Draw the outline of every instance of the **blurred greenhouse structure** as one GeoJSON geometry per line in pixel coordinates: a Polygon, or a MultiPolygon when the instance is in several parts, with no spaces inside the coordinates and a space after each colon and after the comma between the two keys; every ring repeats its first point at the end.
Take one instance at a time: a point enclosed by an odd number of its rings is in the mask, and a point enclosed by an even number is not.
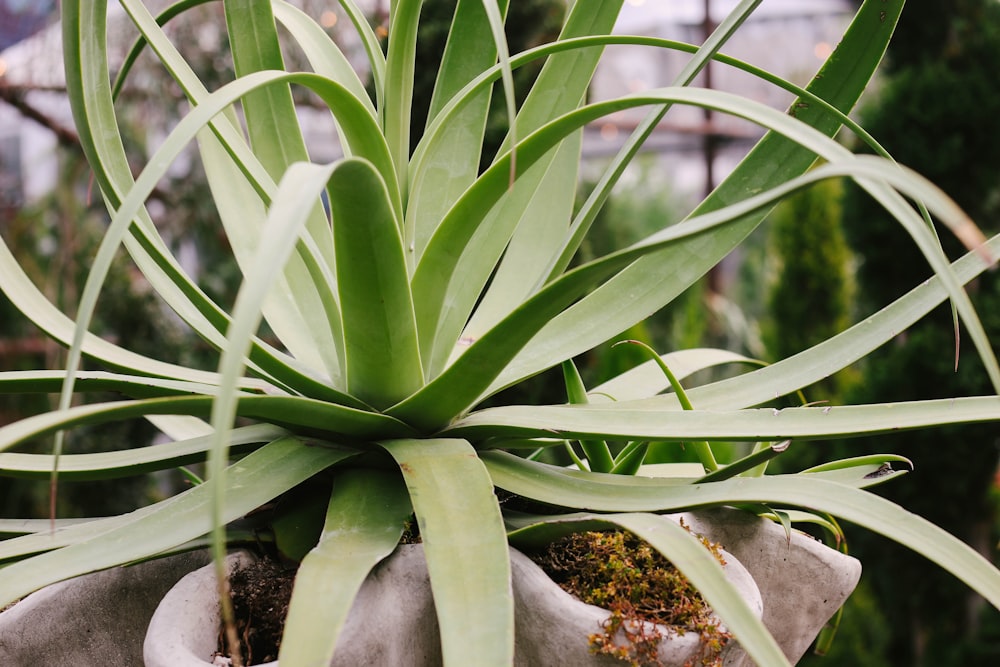
{"type": "MultiPolygon", "coordinates": [[[[0,61],[0,205],[9,207],[41,197],[53,188],[57,175],[57,144],[73,141],[69,108],[61,92],[64,85],[59,29],[55,22],[55,2],[24,3],[19,0],[0,0],[2,25],[20,28],[2,36],[0,61]]],[[[728,45],[725,52],[804,85],[814,71],[787,71],[789,63],[809,62],[800,55],[814,53],[817,67],[827,55],[852,13],[850,0],[766,0],[737,37],[728,45]]],[[[647,148],[672,151],[666,176],[675,191],[692,191],[700,195],[706,184],[706,164],[711,164],[712,181],[723,177],[761,133],[746,122],[714,115],[706,118],[701,110],[677,108],[665,118],[647,148]]],[[[622,10],[619,31],[699,44],[711,27],[737,3],[733,0],[628,0],[622,10]]],[[[612,47],[591,91],[594,100],[669,84],[687,58],[683,54],[632,46],[612,47]]],[[[717,64],[702,84],[747,95],[778,108],[785,108],[792,97],[732,69],[717,64]]],[[[644,113],[640,110],[620,115],[589,130],[584,152],[597,158],[614,152],[644,113]]],[[[307,142],[316,159],[330,159],[338,154],[329,118],[314,113],[307,142]]],[[[344,40],[353,39],[353,32],[337,28],[343,18],[333,2],[298,0],[292,3],[303,7],[344,40]]],[[[118,37],[116,57],[121,60],[135,33],[121,9],[112,2],[108,20],[116,24],[108,33],[118,37]]],[[[221,24],[206,22],[193,31],[191,47],[209,53],[219,46],[221,24]]],[[[375,17],[386,14],[386,0],[362,0],[356,3],[375,17]]],[[[151,83],[145,94],[175,95],[180,105],[180,91],[161,90],[151,83]]],[[[148,127],[148,139],[154,143],[162,128],[148,127]]],[[[169,6],[164,0],[148,1],[150,8],[169,6]]],[[[355,44],[361,64],[361,44],[355,44]]],[[[304,104],[302,114],[313,112],[304,104]]]]}

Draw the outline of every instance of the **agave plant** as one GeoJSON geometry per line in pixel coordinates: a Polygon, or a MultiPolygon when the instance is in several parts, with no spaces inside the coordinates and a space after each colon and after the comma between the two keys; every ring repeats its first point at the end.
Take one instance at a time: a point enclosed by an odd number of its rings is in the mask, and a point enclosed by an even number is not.
{"type": "Polygon", "coordinates": [[[447,665],[512,664],[514,628],[508,545],[542,541],[581,527],[620,526],[644,538],[671,559],[700,590],[758,664],[788,664],[774,640],[726,583],[719,565],[695,538],[661,514],[687,508],[729,505],[816,513],[877,530],[935,561],[1000,607],[1000,571],[943,530],[864,489],[899,473],[879,474],[889,456],[837,462],[797,475],[763,475],[761,463],[781,449],[770,445],[1000,418],[1000,398],[993,396],[883,405],[774,408],[768,404],[855,362],[948,298],[997,388],[1000,368],[962,286],[988,267],[999,249],[935,186],[887,158],[856,156],[831,138],[843,125],[871,141],[847,116],[880,62],[903,0],[867,0],[807,90],[718,53],[760,2],[743,0],[702,46],[610,34],[623,0],[570,3],[558,41],[510,55],[503,37],[504,0],[459,0],[437,80],[426,129],[411,155],[409,137],[415,42],[422,0],[393,1],[385,50],[353,1],[340,0],[370,58],[374,101],[342,52],[315,21],[284,1],[224,0],[235,80],[208,92],[160,27],[199,1],[188,0],[155,18],[139,0],[120,0],[142,37],[130,57],[149,47],[189,98],[190,110],[135,178],[129,169],[116,120],[106,41],[106,0],[64,0],[62,22],[68,90],[80,136],[111,218],[73,321],[44,299],[4,244],[0,246],[0,287],[25,315],[70,350],[64,370],[0,374],[0,391],[62,392],[60,408],[0,428],[0,448],[81,426],[143,417],[173,440],[112,453],[60,456],[60,435],[52,455],[0,454],[1,474],[56,479],[127,476],[207,459],[207,481],[133,513],[78,522],[12,522],[4,531],[25,533],[1,543],[0,605],[55,581],[210,543],[221,561],[228,524],[322,472],[334,479],[325,496],[304,500],[325,507],[325,523],[301,562],[279,658],[289,664],[326,664],[355,594],[369,571],[395,548],[411,515],[420,526],[447,665]],[[852,178],[891,212],[923,251],[936,276],[865,321],[798,355],[727,379],[683,390],[686,374],[735,359],[729,352],[672,351],[586,393],[567,361],[615,336],[671,301],[730,252],[783,197],[829,178],[852,178]],[[727,179],[681,222],[591,262],[573,266],[572,259],[616,182],[663,115],[674,105],[692,105],[756,122],[767,133],[727,179]],[[209,300],[170,253],[143,204],[173,160],[196,142],[222,226],[244,277],[231,313],[209,300]],[[121,245],[167,305],[220,354],[217,372],[205,372],[134,354],[87,332],[111,260],[121,245]],[[589,104],[583,100],[605,46],[635,44],[692,54],[673,86],[589,104]],[[638,107],[650,110],[580,206],[576,204],[583,127],[612,113],[638,107]],[[797,93],[791,115],[729,93],[689,85],[712,58],[797,93]],[[345,156],[329,164],[311,163],[295,114],[291,86],[307,88],[331,109],[345,156]],[[573,404],[477,407],[499,392],[560,364],[566,369],[573,404]],[[705,475],[667,478],[644,476],[642,442],[697,442],[705,475]],[[508,138],[485,172],[478,170],[485,120],[494,83],[502,80],[511,124],[508,138]],[[522,452],[583,442],[586,461],[571,469],[540,463],[522,452]],[[565,511],[555,516],[508,515],[497,502],[496,488],[565,511]],[[930,215],[958,234],[974,252],[951,264],[936,243],[930,215]],[[545,62],[527,99],[515,109],[511,72],[536,60],[545,62]],[[312,72],[285,72],[276,21],[310,62],[312,72]],[[721,440],[759,443],[748,459],[717,461],[711,444],[721,440]],[[117,391],[128,400],[71,405],[74,392],[117,391]],[[257,335],[264,320],[280,343],[270,344],[257,335]],[[83,354],[107,371],[77,370],[83,354]]]}

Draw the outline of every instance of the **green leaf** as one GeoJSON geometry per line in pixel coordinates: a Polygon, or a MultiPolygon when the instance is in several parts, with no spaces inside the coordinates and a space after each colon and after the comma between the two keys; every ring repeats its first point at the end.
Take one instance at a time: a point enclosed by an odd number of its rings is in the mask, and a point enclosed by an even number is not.
{"type": "MultiPolygon", "coordinates": [[[[258,419],[277,425],[322,432],[330,437],[358,438],[408,436],[414,432],[408,426],[386,415],[300,397],[239,395],[235,414],[239,416],[258,419]]],[[[83,405],[28,417],[0,428],[0,451],[8,449],[21,442],[77,426],[112,422],[155,415],[187,415],[205,417],[210,414],[215,396],[179,396],[83,405]]]]}
{"type": "MultiPolygon", "coordinates": [[[[342,333],[335,305],[335,298],[330,295],[332,281],[312,279],[302,257],[292,257],[281,278],[277,280],[263,305],[264,318],[282,344],[299,363],[328,378],[327,382],[342,387],[341,365],[336,353],[342,333]],[[301,286],[306,280],[312,283],[307,287],[301,286]],[[301,306],[307,302],[314,304],[308,308],[301,306]],[[307,298],[302,295],[307,291],[312,295],[307,298]]],[[[267,208],[221,141],[208,128],[198,132],[198,146],[212,196],[234,257],[244,277],[255,270],[254,260],[267,214],[267,208]]]]}
{"type": "MultiPolygon", "coordinates": [[[[769,402],[776,396],[783,396],[814,383],[853,363],[896,336],[945,300],[947,294],[937,278],[931,278],[888,306],[845,331],[803,352],[771,365],[737,377],[724,380],[690,390],[689,395],[702,409],[737,408],[769,402]]],[[[952,265],[956,275],[962,283],[967,283],[987,269],[979,254],[969,253],[952,265]]],[[[1000,251],[1000,234],[989,241],[987,248],[994,253],[1000,251]]],[[[649,400],[669,404],[673,399],[665,396],[649,400]]]]}
{"type": "MultiPolygon", "coordinates": [[[[951,201],[922,178],[880,158],[852,156],[834,141],[774,110],[718,91],[670,88],[585,107],[550,124],[524,141],[521,148],[522,162],[530,162],[553,135],[559,136],[565,126],[573,127],[612,108],[628,107],[639,101],[671,99],[731,113],[780,130],[832,161],[784,184],[716,211],[706,213],[655,233],[641,242],[574,269],[541,290],[470,347],[455,363],[416,394],[392,409],[391,413],[409,422],[431,428],[439,428],[476,402],[468,397],[479,394],[492,381],[490,392],[502,388],[498,379],[505,378],[518,351],[554,317],[593,286],[641,257],[675,244],[696,251],[705,238],[713,238],[720,233],[717,228],[734,224],[750,212],[769,208],[772,203],[814,182],[836,176],[849,175],[859,179],[878,178],[912,196],[919,193],[936,214],[959,224],[967,218],[951,201]]],[[[476,182],[470,193],[481,187],[484,192],[466,195],[462,201],[469,204],[481,194],[492,196],[503,163],[498,163],[476,182]]],[[[957,278],[951,277],[946,281],[950,286],[949,295],[969,303],[957,284],[957,278]]],[[[456,218],[456,225],[466,226],[478,213],[463,208],[461,219],[456,218]]],[[[896,198],[897,193],[885,190],[885,197],[896,198]]],[[[993,359],[991,350],[985,361],[993,359]]]]}
{"type": "MultiPolygon", "coordinates": [[[[476,340],[518,305],[523,302],[542,279],[549,261],[564,240],[576,201],[578,170],[581,160],[582,131],[578,131],[563,141],[550,161],[533,166],[523,179],[529,183],[534,182],[535,186],[530,192],[530,201],[522,204],[512,195],[506,198],[503,207],[496,209],[496,215],[519,215],[517,225],[486,290],[462,333],[459,345],[454,348],[449,364],[462,351],[468,342],[476,340]],[[507,202],[521,206],[520,213],[507,202]]],[[[525,191],[524,182],[515,186],[525,191]]]]}
{"type": "MultiPolygon", "coordinates": [[[[611,472],[615,467],[615,462],[612,458],[609,448],[606,442],[599,440],[586,440],[579,442],[588,462],[590,470],[597,472],[611,472]]],[[[563,375],[569,403],[585,405],[589,402],[584,384],[575,365],[571,359],[562,363],[563,375]]]]}
{"type": "MultiPolygon", "coordinates": [[[[58,542],[47,532],[4,541],[0,545],[0,559],[57,547],[60,541],[68,546],[5,566],[0,581],[0,605],[4,605],[46,585],[86,573],[129,563],[149,557],[208,533],[214,527],[209,509],[218,480],[209,480],[169,499],[126,515],[69,526],[59,533],[58,542]]],[[[228,491],[221,515],[224,521],[233,520],[270,500],[320,471],[352,455],[350,451],[321,447],[310,447],[293,438],[283,438],[264,447],[231,466],[225,478],[228,491]]]]}
{"type": "Polygon", "coordinates": [[[381,443],[398,463],[409,491],[423,543],[441,635],[443,657],[445,666],[507,666],[513,663],[514,619],[510,564],[506,535],[491,481],[475,452],[466,441],[448,439],[394,440],[381,443]]]}
{"type": "Polygon", "coordinates": [[[884,535],[924,556],[950,572],[983,596],[995,607],[1000,608],[1000,571],[975,550],[935,525],[872,493],[813,476],[793,475],[736,478],[707,484],[679,485],[666,481],[596,474],[568,475],[559,469],[498,452],[487,452],[481,456],[497,486],[528,498],[555,505],[603,512],[672,511],[702,507],[746,503],[779,505],[830,514],[884,535]],[[622,484],[623,478],[631,484],[622,484]]]}
{"type": "Polygon", "coordinates": [[[482,436],[522,438],[526,437],[595,438],[668,441],[768,441],[836,438],[898,431],[939,425],[1000,420],[1000,396],[985,396],[853,406],[743,409],[739,410],[721,410],[665,411],[662,406],[651,405],[644,401],[597,406],[509,406],[486,409],[472,413],[444,430],[446,437],[478,438],[482,436]]]}
{"type": "Polygon", "coordinates": [[[351,393],[379,408],[388,407],[416,391],[424,383],[415,322],[400,228],[393,213],[385,186],[377,171],[367,162],[350,159],[338,164],[331,174],[328,187],[337,255],[338,284],[345,330],[347,385],[351,393]]]}
{"type": "Polygon", "coordinates": [[[407,168],[410,152],[409,138],[410,130],[410,110],[412,101],[418,19],[423,0],[398,0],[390,4],[390,20],[384,84],[384,102],[379,108],[379,114],[382,121],[382,130],[395,166],[396,179],[404,188],[407,183],[407,168]]]}
{"type": "Polygon", "coordinates": [[[368,21],[364,13],[353,0],[339,0],[339,3],[353,24],[357,35],[363,45],[371,71],[373,85],[376,95],[376,106],[379,110],[385,107],[386,70],[386,60],[377,36],[368,21]]]}
{"type": "Polygon", "coordinates": [[[787,450],[790,441],[783,442],[762,447],[756,451],[729,464],[713,470],[708,474],[701,477],[696,481],[700,483],[718,481],[731,478],[758,467],[766,463],[787,450]]]}
{"type": "MultiPolygon", "coordinates": [[[[216,392],[216,383],[208,384],[178,380],[95,371],[82,371],[77,374],[76,389],[82,392],[89,391],[100,391],[117,392],[133,398],[142,398],[196,394],[201,395],[210,395],[216,392]]],[[[48,371],[39,369],[38,371],[18,371],[0,372],[0,393],[58,393],[65,380],[67,372],[59,370],[48,371]]],[[[245,377],[240,386],[241,390],[259,393],[267,392],[268,388],[266,384],[245,377]]]]}
{"type": "MultiPolygon", "coordinates": [[[[729,229],[707,237],[693,247],[676,247],[651,256],[552,320],[513,361],[493,386],[498,389],[602,343],[673,299],[719,261],[752,231],[764,216],[763,211],[747,216],[729,229]],[[622,293],[630,294],[629,300],[619,298],[622,293]],[[692,261],[696,255],[704,261],[692,261]]],[[[860,9],[835,50],[807,89],[843,111],[849,111],[862,93],[881,59],[903,5],[902,0],[868,0],[860,9]]],[[[697,215],[770,188],[805,172],[815,160],[814,152],[774,133],[766,136],[733,172],[692,215],[697,215]]],[[[840,121],[814,104],[796,116],[831,137],[840,127],[840,121]]]]}
{"type": "MultiPolygon", "coordinates": [[[[113,451],[84,454],[63,454],[59,460],[59,473],[61,479],[73,481],[107,479],[138,475],[204,461],[211,443],[211,436],[201,436],[186,440],[113,451]]],[[[54,458],[48,454],[0,453],[0,476],[36,479],[48,479],[55,464],[54,458]]],[[[241,452],[256,445],[274,440],[287,434],[284,429],[268,424],[261,424],[234,429],[230,434],[228,443],[232,449],[241,452]]]]}
{"type": "Polygon", "coordinates": [[[298,570],[286,621],[279,659],[294,665],[326,665],[331,662],[338,637],[358,590],[373,567],[392,552],[397,545],[412,511],[406,489],[398,474],[370,469],[348,469],[336,476],[320,541],[305,558],[298,570]]]}
{"type": "MultiPolygon", "coordinates": [[[[608,400],[625,401],[650,397],[664,391],[670,384],[655,361],[649,360],[593,388],[590,392],[593,402],[599,402],[608,400]]],[[[726,364],[750,364],[760,366],[761,362],[730,351],[710,348],[697,348],[677,351],[661,355],[661,359],[673,372],[679,381],[700,371],[726,364]]]]}
{"type": "MultiPolygon", "coordinates": [[[[437,375],[454,350],[462,329],[518,224],[523,223],[526,237],[535,238],[531,230],[540,215],[558,216],[548,224],[558,224],[560,205],[572,205],[579,160],[569,161],[567,156],[574,153],[577,139],[571,141],[558,164],[552,164],[560,152],[544,150],[525,163],[518,148],[518,164],[523,174],[510,182],[514,160],[507,144],[501,151],[509,150],[494,172],[494,194],[472,205],[477,211],[470,217],[464,206],[471,203],[466,192],[436,226],[414,274],[413,288],[424,357],[431,376],[437,375]],[[556,190],[541,190],[543,186],[560,188],[556,190]],[[506,190],[511,190],[505,198],[499,199],[506,190]]],[[[556,54],[547,61],[517,117],[519,132],[532,132],[557,114],[577,108],[584,96],[600,56],[600,48],[556,54]]],[[[622,0],[572,7],[560,38],[611,31],[622,0]]],[[[452,125],[451,113],[439,114],[448,121],[427,129],[427,151],[440,147],[449,138],[444,134],[452,125]]],[[[414,155],[415,174],[423,173],[424,155],[414,155]]],[[[466,105],[473,92],[467,90],[460,98],[466,105]]],[[[507,67],[497,67],[498,72],[506,74],[507,67]]]]}
{"type": "Polygon", "coordinates": [[[274,16],[289,32],[308,59],[311,66],[316,73],[339,83],[352,92],[357,99],[366,104],[373,117],[377,115],[363,84],[347,58],[325,30],[310,17],[298,8],[283,0],[272,0],[272,9],[274,16]]]}
{"type": "MultiPolygon", "coordinates": [[[[279,181],[291,164],[310,160],[300,131],[295,106],[289,86],[279,84],[255,89],[241,99],[251,145],[254,153],[274,180],[279,181]]],[[[238,77],[259,71],[284,69],[271,3],[257,0],[224,0],[231,52],[238,77]]],[[[323,289],[329,288],[324,281],[319,281],[295,261],[285,271],[288,284],[285,294],[300,314],[294,320],[305,319],[305,326],[297,327],[296,341],[304,334],[311,335],[331,377],[336,379],[339,367],[336,357],[322,352],[335,349],[338,332],[324,325],[323,289]]],[[[333,266],[332,240],[328,222],[317,199],[309,215],[307,236],[315,242],[324,264],[333,266]]],[[[231,224],[230,238],[240,239],[243,228],[255,219],[238,215],[242,207],[237,203],[231,224]]],[[[219,187],[213,193],[220,212],[224,211],[223,204],[232,200],[220,195],[219,187]]],[[[257,216],[257,224],[262,223],[262,216],[257,216]]],[[[284,331],[286,327],[279,326],[275,331],[284,331]]],[[[357,99],[368,100],[366,95],[357,99]]]]}
{"type": "MultiPolygon", "coordinates": [[[[564,241],[561,251],[550,256],[545,270],[549,275],[538,284],[544,284],[564,271],[576,253],[615,185],[672,105],[668,103],[653,108],[631,134],[605,171],[578,212],[564,241]]],[[[712,32],[673,80],[672,86],[686,86],[691,84],[697,76],[756,8],[762,0],[742,0],[712,32]]]]}
{"type": "MultiPolygon", "coordinates": [[[[423,253],[424,247],[439,221],[458,197],[474,180],[478,171],[484,133],[493,89],[485,86],[472,94],[463,109],[443,127],[443,135],[427,148],[420,170],[411,170],[406,222],[406,241],[413,263],[423,253]]],[[[428,126],[451,98],[473,79],[496,62],[497,53],[490,30],[489,18],[483,10],[482,0],[458,0],[453,25],[461,28],[450,31],[440,65],[428,114],[428,126]]],[[[506,11],[507,0],[499,2],[501,11],[506,11]]]]}

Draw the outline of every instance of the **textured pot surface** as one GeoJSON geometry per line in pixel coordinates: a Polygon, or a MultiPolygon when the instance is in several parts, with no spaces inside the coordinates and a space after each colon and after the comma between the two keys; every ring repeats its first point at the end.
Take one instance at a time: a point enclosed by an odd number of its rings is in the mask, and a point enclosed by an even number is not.
{"type": "Polygon", "coordinates": [[[47,587],[25,598],[0,615],[0,666],[71,665],[78,667],[134,666],[142,664],[142,648],[148,622],[163,597],[181,577],[210,561],[205,552],[194,552],[83,576],[47,587]]]}
{"type": "MultiPolygon", "coordinates": [[[[342,631],[332,665],[339,667],[362,665],[377,667],[437,667],[441,664],[439,631],[422,546],[405,544],[373,571],[361,588],[342,631]]],[[[590,655],[589,636],[600,631],[610,612],[581,602],[562,590],[530,559],[512,548],[511,559],[516,625],[515,666],[577,667],[583,665],[614,667],[624,663],[611,657],[590,655]]],[[[213,568],[207,567],[186,576],[166,597],[151,622],[145,649],[146,667],[204,667],[212,664],[219,618],[213,568]],[[203,598],[202,610],[192,611],[187,606],[203,598]]],[[[669,631],[659,650],[664,667],[680,667],[699,657],[702,649],[697,633],[681,635],[669,631]]],[[[727,554],[726,574],[758,616],[763,612],[760,594],[748,571],[727,554]]],[[[735,643],[727,651],[726,666],[741,667],[746,656],[735,643]]],[[[245,556],[233,556],[229,566],[236,567],[245,556]]]]}
{"type": "Polygon", "coordinates": [[[684,514],[685,521],[693,531],[721,544],[747,568],[759,588],[764,603],[762,620],[793,665],[803,656],[825,624],[843,604],[856,587],[861,575],[861,563],[856,559],[829,548],[806,534],[792,530],[790,538],[779,524],[744,512],[721,509],[713,509],[684,514]]]}

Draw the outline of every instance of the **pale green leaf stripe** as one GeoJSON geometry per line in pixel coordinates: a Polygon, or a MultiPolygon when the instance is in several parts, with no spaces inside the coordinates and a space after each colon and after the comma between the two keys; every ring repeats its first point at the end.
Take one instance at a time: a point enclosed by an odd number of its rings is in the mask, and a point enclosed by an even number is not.
{"type": "Polygon", "coordinates": [[[848,437],[952,424],[1000,420],[1000,397],[986,396],[854,406],[746,409],[742,410],[702,410],[667,412],[658,406],[632,408],[629,403],[595,405],[515,406],[491,408],[472,413],[444,430],[442,435],[475,439],[482,436],[505,437],[557,437],[574,439],[591,438],[671,441],[720,440],[770,441],[848,437]]]}
{"type": "MultiPolygon", "coordinates": [[[[64,454],[59,457],[59,478],[71,481],[103,479],[138,475],[157,470],[162,470],[204,460],[212,439],[210,435],[187,440],[114,451],[83,454],[64,454]]],[[[0,453],[0,476],[45,479],[49,478],[55,462],[53,456],[41,454],[8,453],[0,453]]],[[[287,430],[268,424],[260,424],[234,429],[229,436],[230,449],[244,449],[248,446],[272,441],[286,435],[287,430]]]]}
{"type": "MultiPolygon", "coordinates": [[[[5,566],[0,581],[0,607],[46,585],[94,571],[129,563],[152,556],[207,533],[213,528],[209,508],[216,482],[208,481],[158,504],[115,518],[110,529],[103,521],[95,521],[67,528],[62,535],[75,532],[86,540],[22,561],[5,566]]],[[[232,521],[353,453],[321,447],[310,447],[293,438],[283,438],[264,447],[231,466],[226,477],[227,499],[222,515],[224,521],[232,521]]],[[[0,558],[28,542],[34,545],[43,545],[53,537],[45,533],[4,541],[0,558]]]]}
{"type": "Polygon", "coordinates": [[[288,665],[327,665],[331,663],[339,635],[359,589],[372,568],[396,549],[412,510],[405,486],[397,473],[367,469],[346,470],[337,476],[319,543],[303,560],[297,572],[278,659],[288,665]]]}
{"type": "Polygon", "coordinates": [[[408,488],[422,538],[441,635],[445,667],[507,667],[513,663],[514,617],[510,563],[506,536],[498,503],[488,474],[468,442],[451,439],[428,439],[424,440],[394,440],[381,443],[399,464],[408,488]]]}
{"type": "MultiPolygon", "coordinates": [[[[597,403],[609,400],[622,401],[646,398],[657,394],[669,387],[669,381],[654,360],[649,360],[589,390],[591,402],[597,403]]],[[[665,354],[660,357],[680,381],[697,372],[722,365],[733,364],[750,364],[758,366],[763,364],[759,361],[727,350],[708,348],[694,348],[665,354]]]]}
{"type": "Polygon", "coordinates": [[[407,268],[400,227],[394,215],[385,185],[379,174],[369,163],[355,159],[346,159],[331,172],[328,188],[335,241],[339,295],[344,320],[352,324],[344,332],[348,392],[379,409],[388,407],[410,395],[423,385],[423,376],[407,268]]]}
{"type": "Polygon", "coordinates": [[[686,486],[651,483],[630,486],[604,483],[605,476],[593,473],[587,478],[562,476],[551,466],[526,461],[508,454],[488,451],[482,458],[497,486],[526,497],[555,505],[577,507],[604,512],[674,511],[708,506],[747,503],[777,504],[829,514],[884,535],[922,555],[952,573],[984,597],[995,607],[1000,608],[1000,571],[976,551],[939,527],[874,494],[810,475],[740,477],[720,482],[686,486]]]}
{"type": "Polygon", "coordinates": [[[628,513],[595,515],[575,514],[565,519],[550,517],[543,521],[512,532],[508,536],[515,545],[520,538],[535,542],[531,532],[546,534],[551,526],[559,531],[600,530],[613,526],[623,528],[645,541],[666,557],[691,583],[704,597],[714,611],[758,665],[789,665],[788,660],[768,630],[726,578],[722,566],[697,537],[671,519],[653,514],[628,513]]]}
{"type": "MultiPolygon", "coordinates": [[[[322,431],[332,437],[341,436],[353,438],[407,436],[414,432],[408,426],[388,416],[311,399],[296,397],[240,395],[236,411],[237,416],[259,419],[273,424],[322,431]]],[[[26,440],[82,425],[112,422],[158,414],[206,417],[210,414],[215,396],[180,396],[84,405],[28,417],[0,428],[0,451],[6,450],[26,440]]]]}
{"type": "Polygon", "coordinates": [[[187,440],[211,434],[212,430],[209,424],[203,419],[194,416],[178,415],[146,415],[144,418],[168,438],[174,441],[187,440]]]}
{"type": "MultiPolygon", "coordinates": [[[[533,375],[551,365],[551,358],[569,358],[602,343],[673,299],[743,240],[764,216],[762,212],[746,218],[731,229],[705,240],[695,249],[676,248],[643,261],[606,289],[600,289],[549,323],[509,367],[495,385],[494,390],[533,375]],[[705,258],[697,265],[691,261],[692,250],[705,258]],[[630,300],[619,299],[621,293],[630,293],[630,300]]],[[[887,2],[870,0],[861,7],[837,48],[810,84],[809,90],[845,112],[851,109],[866,86],[884,52],[903,4],[902,0],[887,2]]],[[[805,172],[816,158],[810,151],[774,134],[764,139],[702,205],[696,213],[716,208],[778,184],[805,172]]],[[[841,120],[816,105],[797,112],[797,118],[831,136],[841,127],[841,120]]]]}

